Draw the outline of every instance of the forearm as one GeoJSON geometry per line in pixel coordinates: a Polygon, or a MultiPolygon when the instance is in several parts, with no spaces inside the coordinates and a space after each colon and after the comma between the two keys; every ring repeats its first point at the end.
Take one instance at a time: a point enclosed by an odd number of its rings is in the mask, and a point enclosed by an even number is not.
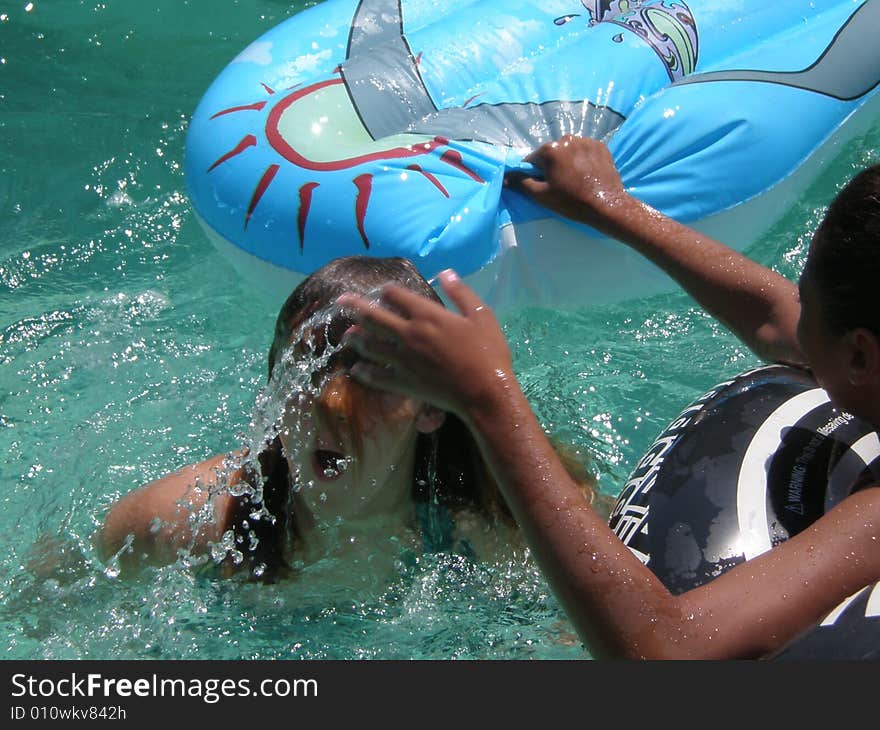
{"type": "Polygon", "coordinates": [[[796,288],[791,282],[722,244],[659,213],[627,193],[607,147],[599,141],[567,135],[559,141],[543,145],[526,158],[544,172],[543,179],[513,175],[508,178],[508,184],[530,195],[538,202],[566,217],[589,225],[603,233],[628,245],[669,274],[708,311],[734,332],[748,347],[765,359],[801,363],[803,359],[795,337],[800,306],[796,288]]]}
{"type": "Polygon", "coordinates": [[[802,363],[804,359],[796,340],[796,330],[800,307],[795,284],[725,245],[661,214],[624,192],[616,203],[606,207],[597,226],[606,234],[628,245],[662,269],[674,279],[704,308],[735,334],[754,352],[765,360],[802,363]]]}
{"type": "Polygon", "coordinates": [[[498,484],[543,573],[585,644],[596,658],[703,659],[757,658],[783,645],[827,613],[845,597],[877,579],[880,562],[873,548],[880,534],[880,488],[862,489],[801,533],[764,554],[735,567],[706,584],[680,595],[672,595],[654,574],[630,552],[595,511],[558,459],[512,376],[468,409],[465,417],[498,484]],[[840,555],[862,556],[841,564],[840,555]]]}
{"type": "Polygon", "coordinates": [[[675,649],[671,641],[681,624],[678,598],[671,595],[657,578],[625,547],[589,503],[581,488],[572,480],[558,458],[512,377],[490,398],[471,408],[464,417],[478,441],[485,459],[546,578],[593,656],[635,658],[665,656],[675,649]]]}
{"type": "Polygon", "coordinates": [[[340,303],[353,309],[359,325],[351,329],[347,340],[363,359],[352,368],[352,375],[367,385],[414,397],[458,415],[466,422],[511,511],[547,579],[582,638],[596,657],[688,658],[744,655],[761,642],[739,640],[741,625],[720,622],[733,596],[755,588],[754,576],[746,575],[745,586],[721,582],[731,590],[704,590],[693,595],[673,596],[662,583],[617,537],[591,506],[582,488],[567,471],[539,425],[513,374],[512,360],[503,335],[491,311],[451,271],[440,274],[441,286],[462,314],[456,314],[405,290],[391,287],[382,292],[382,307],[360,297],[341,298],[340,303]]]}

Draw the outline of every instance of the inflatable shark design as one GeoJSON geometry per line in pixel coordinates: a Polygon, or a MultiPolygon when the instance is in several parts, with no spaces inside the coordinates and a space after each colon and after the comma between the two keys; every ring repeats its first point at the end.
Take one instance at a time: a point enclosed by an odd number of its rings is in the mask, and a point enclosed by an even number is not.
{"type": "Polygon", "coordinates": [[[627,187],[643,201],[740,249],[756,240],[812,180],[840,145],[877,121],[877,87],[880,82],[880,1],[816,0],[721,2],[717,0],[548,0],[544,2],[473,0],[327,0],[288,19],[251,44],[216,79],[199,104],[188,130],[185,155],[186,186],[199,220],[210,237],[260,289],[280,301],[301,278],[335,257],[352,254],[409,257],[428,278],[447,267],[455,268],[495,307],[504,310],[524,305],[582,306],[671,290],[675,285],[648,262],[587,228],[563,220],[503,187],[504,172],[529,169],[522,157],[541,144],[568,133],[599,138],[608,144],[627,187]]]}

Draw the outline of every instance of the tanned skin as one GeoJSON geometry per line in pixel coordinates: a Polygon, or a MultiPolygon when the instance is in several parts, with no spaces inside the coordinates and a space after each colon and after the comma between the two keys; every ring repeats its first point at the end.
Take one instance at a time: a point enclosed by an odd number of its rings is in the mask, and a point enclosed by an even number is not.
{"type": "MultiPolygon", "coordinates": [[[[424,400],[459,415],[469,426],[552,588],[594,657],[723,659],[760,657],[778,649],[817,622],[847,596],[880,579],[880,489],[875,485],[854,493],[804,531],[766,553],[736,567],[702,586],[676,597],[622,544],[560,464],[514,375],[509,349],[494,314],[451,270],[440,274],[440,284],[459,312],[450,311],[397,287],[386,287],[378,303],[347,294],[339,302],[353,310],[358,323],[346,335],[364,360],[352,372],[366,384],[424,400]]],[[[661,215],[626,192],[606,147],[592,140],[569,137],[538,149],[529,159],[544,172],[544,179],[516,178],[509,183],[560,214],[587,224],[635,249],[673,276],[689,293],[759,355],[770,360],[814,365],[814,374],[836,402],[860,405],[856,414],[880,426],[880,342],[868,331],[842,337],[830,335],[818,307],[801,307],[797,286],[727,247],[661,215]],[[836,356],[823,358],[822,369],[813,360],[818,340],[836,356]]],[[[817,297],[810,280],[799,284],[804,297],[817,297]]]]}

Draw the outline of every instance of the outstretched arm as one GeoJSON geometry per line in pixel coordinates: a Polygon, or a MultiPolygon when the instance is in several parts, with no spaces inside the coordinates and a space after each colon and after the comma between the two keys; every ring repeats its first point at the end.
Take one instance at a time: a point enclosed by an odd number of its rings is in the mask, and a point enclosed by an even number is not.
{"type": "Polygon", "coordinates": [[[228,456],[221,455],[181,469],[135,490],[125,495],[110,508],[98,537],[100,550],[106,559],[118,553],[123,567],[139,566],[144,563],[165,564],[174,562],[181,548],[203,553],[211,543],[218,541],[230,524],[235,500],[226,490],[218,491],[216,487],[217,476],[228,456]]]}
{"type": "Polygon", "coordinates": [[[492,312],[455,276],[448,272],[440,276],[443,287],[462,315],[398,287],[386,288],[379,304],[348,294],[339,303],[352,308],[358,325],[346,336],[363,358],[351,372],[368,385],[420,398],[459,415],[468,424],[542,570],[582,638],[596,657],[659,658],[732,658],[760,656],[779,647],[819,619],[845,597],[880,576],[880,555],[872,546],[880,537],[880,488],[857,493],[804,532],[766,554],[737,567],[707,585],[676,597],[627,549],[590,505],[560,462],[514,377],[509,349],[492,312]]]}
{"type": "Polygon", "coordinates": [[[568,136],[557,142],[545,144],[525,159],[543,171],[544,180],[512,174],[507,180],[510,186],[531,196],[539,203],[573,220],[588,224],[604,234],[621,241],[646,257],[672,277],[710,313],[731,330],[754,352],[765,360],[798,363],[805,362],[795,337],[800,308],[796,286],[791,282],[724,245],[659,213],[626,192],[606,146],[597,140],[568,136]]]}

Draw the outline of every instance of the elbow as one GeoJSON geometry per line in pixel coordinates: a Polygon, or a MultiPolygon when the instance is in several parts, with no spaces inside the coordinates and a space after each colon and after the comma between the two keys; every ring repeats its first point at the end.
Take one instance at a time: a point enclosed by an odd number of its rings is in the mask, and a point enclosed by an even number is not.
{"type": "Polygon", "coordinates": [[[751,338],[741,337],[748,345],[750,350],[764,362],[791,365],[797,367],[807,367],[807,362],[796,340],[790,337],[786,337],[761,329],[751,338]]]}
{"type": "Polygon", "coordinates": [[[102,560],[106,561],[120,553],[127,547],[131,547],[135,536],[134,531],[128,523],[118,502],[110,510],[105,517],[103,525],[99,528],[95,541],[98,552],[102,560]]]}
{"type": "Polygon", "coordinates": [[[730,657],[716,656],[714,652],[710,651],[703,641],[688,638],[663,636],[654,636],[649,640],[642,642],[635,643],[616,652],[611,652],[601,658],[652,661],[673,661],[721,659],[730,657]]]}
{"type": "Polygon", "coordinates": [[[120,566],[132,566],[145,560],[151,563],[157,552],[156,536],[142,513],[142,506],[128,496],[122,499],[111,507],[96,535],[96,549],[104,562],[117,558],[120,566]]]}
{"type": "Polygon", "coordinates": [[[650,661],[673,661],[708,658],[694,651],[694,647],[686,641],[675,640],[669,637],[655,634],[646,640],[633,642],[616,650],[605,652],[599,658],[650,661]]]}
{"type": "Polygon", "coordinates": [[[687,599],[680,596],[669,596],[668,600],[659,605],[655,605],[650,617],[643,613],[636,619],[632,629],[619,635],[613,640],[603,637],[604,641],[597,642],[594,656],[600,658],[657,661],[706,660],[736,658],[741,654],[725,635],[726,631],[702,612],[692,607],[687,599]]]}

